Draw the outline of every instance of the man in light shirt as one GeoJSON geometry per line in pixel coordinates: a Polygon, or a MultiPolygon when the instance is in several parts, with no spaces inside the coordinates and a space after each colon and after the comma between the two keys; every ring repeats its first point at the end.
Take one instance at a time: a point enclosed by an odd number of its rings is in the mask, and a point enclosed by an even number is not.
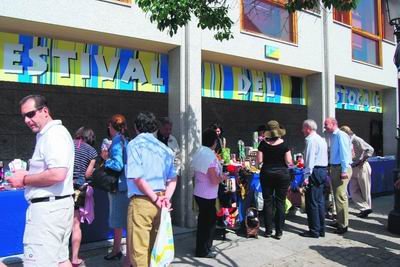
{"type": "Polygon", "coordinates": [[[350,136],[351,142],[353,146],[354,156],[353,154],[352,171],[353,172],[350,187],[350,191],[352,199],[355,205],[359,208],[360,212],[357,216],[361,218],[366,218],[372,211],[371,184],[371,169],[370,165],[367,160],[367,159],[373,155],[374,151],[373,147],[366,142],[361,138],[354,134],[349,126],[343,126],[339,128],[350,136]]]}
{"type": "Polygon", "coordinates": [[[347,186],[352,175],[352,170],[351,165],[352,161],[351,144],[349,136],[338,128],[338,124],[336,118],[327,118],[324,123],[325,130],[330,134],[329,138],[330,148],[330,158],[329,156],[330,174],[336,207],[337,215],[336,223],[330,225],[336,228],[335,233],[340,234],[345,234],[348,230],[348,205],[347,186]]]}
{"type": "Polygon", "coordinates": [[[179,145],[175,137],[171,134],[172,132],[172,123],[170,119],[166,117],[161,117],[163,118],[159,118],[158,122],[159,124],[159,128],[156,134],[157,139],[163,143],[170,148],[174,153],[174,164],[177,175],[178,176],[180,176],[181,164],[181,153],[179,145]]]}
{"type": "Polygon", "coordinates": [[[53,120],[45,98],[39,95],[30,95],[20,101],[21,114],[26,124],[36,135],[36,144],[34,152],[29,164],[29,172],[22,170],[16,170],[8,180],[14,187],[25,187],[25,197],[29,204],[26,214],[26,223],[23,241],[24,245],[24,266],[55,266],[66,267],[70,266],[68,245],[73,223],[74,204],[73,197],[73,183],[74,145],[69,133],[59,120],[53,120]]]}
{"type": "Polygon", "coordinates": [[[127,162],[125,171],[127,179],[128,193],[130,200],[128,211],[127,225],[129,250],[127,253],[129,255],[131,262],[134,266],[150,266],[150,255],[160,223],[161,208],[170,208],[171,204],[170,200],[174,192],[176,185],[176,174],[174,166],[174,155],[173,151],[157,139],[154,133],[157,129],[156,118],[151,112],[142,112],[137,117],[134,123],[135,129],[138,135],[129,143],[126,150],[127,156],[127,162]]]}
{"type": "Polygon", "coordinates": [[[317,125],[314,120],[309,119],[304,121],[302,131],[305,137],[304,166],[305,170],[309,172],[307,189],[305,195],[306,207],[309,229],[310,230],[300,234],[301,236],[314,238],[325,237],[325,207],[323,190],[327,175],[328,156],[327,151],[327,145],[324,139],[316,133],[317,125]]]}

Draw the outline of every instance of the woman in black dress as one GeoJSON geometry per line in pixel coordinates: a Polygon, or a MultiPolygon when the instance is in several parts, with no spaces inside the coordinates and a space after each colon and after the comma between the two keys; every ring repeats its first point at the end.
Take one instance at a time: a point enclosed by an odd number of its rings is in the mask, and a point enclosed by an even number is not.
{"type": "Polygon", "coordinates": [[[272,227],[273,205],[275,208],[275,215],[274,219],[275,227],[275,238],[279,240],[282,236],[282,229],[285,218],[285,204],[287,191],[290,184],[290,177],[288,167],[293,164],[291,153],[287,145],[282,138],[286,133],[285,129],[280,128],[278,121],[271,120],[266,124],[265,138],[258,147],[257,162],[262,165],[260,176],[260,180],[264,201],[264,208],[265,236],[270,238],[272,235],[272,227]]]}

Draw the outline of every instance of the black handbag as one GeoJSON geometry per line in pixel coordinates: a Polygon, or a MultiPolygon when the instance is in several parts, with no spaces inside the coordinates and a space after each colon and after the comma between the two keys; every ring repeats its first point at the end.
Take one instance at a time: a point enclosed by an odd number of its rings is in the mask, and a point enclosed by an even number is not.
{"type": "Polygon", "coordinates": [[[123,171],[115,171],[111,169],[104,166],[104,161],[100,158],[99,157],[96,161],[95,168],[94,172],[93,172],[91,185],[95,188],[98,189],[108,192],[114,193],[118,191],[118,184],[119,178],[122,172],[123,171]]]}

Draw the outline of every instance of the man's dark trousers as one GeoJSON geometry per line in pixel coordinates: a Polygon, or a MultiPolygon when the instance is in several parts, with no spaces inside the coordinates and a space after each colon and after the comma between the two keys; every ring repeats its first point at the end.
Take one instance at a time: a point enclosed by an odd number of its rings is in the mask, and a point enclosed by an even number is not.
{"type": "Polygon", "coordinates": [[[312,174],[309,178],[309,187],[306,192],[305,196],[307,217],[308,219],[309,230],[312,235],[317,237],[325,235],[325,203],[323,191],[327,175],[327,167],[321,167],[315,166],[312,174]]]}

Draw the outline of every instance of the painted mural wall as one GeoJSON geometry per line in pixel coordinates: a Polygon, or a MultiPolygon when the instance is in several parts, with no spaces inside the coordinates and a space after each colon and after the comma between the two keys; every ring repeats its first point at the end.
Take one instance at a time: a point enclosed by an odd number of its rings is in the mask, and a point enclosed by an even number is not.
{"type": "Polygon", "coordinates": [[[302,78],[248,69],[245,68],[206,62],[202,63],[202,96],[207,97],[236,100],[263,102],[270,103],[289,104],[306,105],[306,89],[305,80],[302,78]]]}
{"type": "Polygon", "coordinates": [[[336,85],[336,108],[339,109],[359,111],[370,112],[383,113],[382,96],[382,92],[378,91],[349,87],[341,85],[336,85]]]}
{"type": "Polygon", "coordinates": [[[0,32],[0,81],[6,81],[52,85],[59,85],[81,87],[122,90],[167,93],[168,89],[168,55],[122,48],[117,48],[99,45],[59,40],[45,37],[38,37],[27,35],[0,32]]]}

